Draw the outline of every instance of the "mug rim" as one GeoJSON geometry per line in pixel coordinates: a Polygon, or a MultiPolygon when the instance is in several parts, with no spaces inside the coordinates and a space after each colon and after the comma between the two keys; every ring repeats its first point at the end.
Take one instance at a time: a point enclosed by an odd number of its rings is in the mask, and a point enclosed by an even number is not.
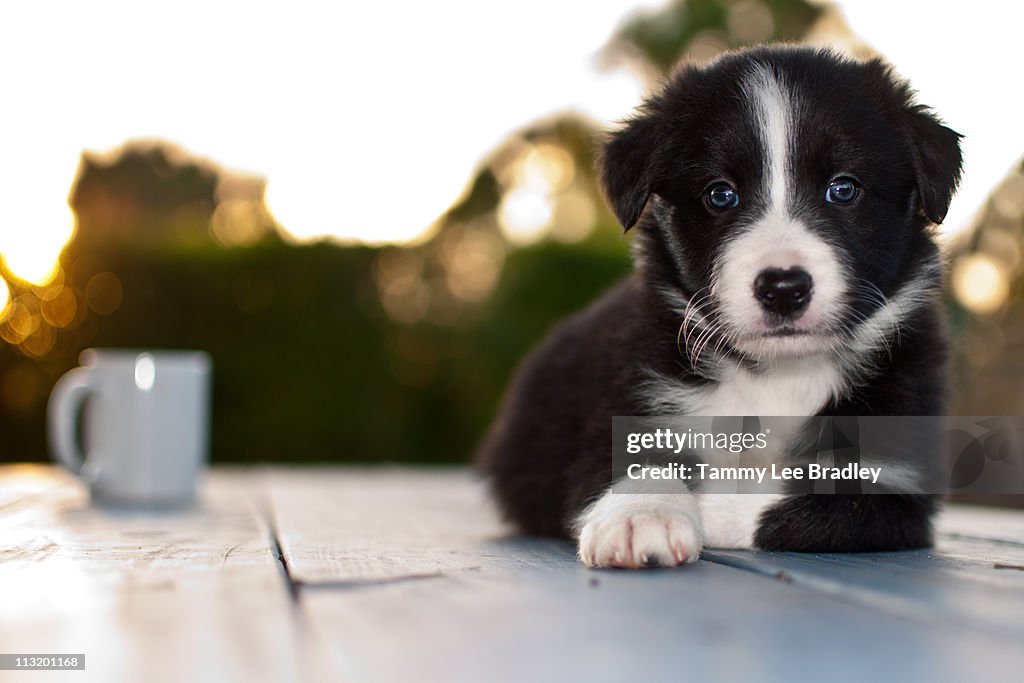
{"type": "Polygon", "coordinates": [[[79,363],[84,367],[117,366],[134,366],[140,358],[146,355],[150,356],[157,365],[165,367],[180,367],[202,371],[208,371],[212,363],[210,356],[207,352],[200,350],[176,349],[154,349],[110,347],[87,348],[79,354],[79,363]]]}

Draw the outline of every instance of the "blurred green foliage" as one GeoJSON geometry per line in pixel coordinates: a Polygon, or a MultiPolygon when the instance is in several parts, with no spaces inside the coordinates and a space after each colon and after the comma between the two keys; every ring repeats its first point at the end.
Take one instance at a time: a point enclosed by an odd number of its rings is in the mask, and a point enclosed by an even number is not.
{"type": "MultiPolygon", "coordinates": [[[[438,221],[429,237],[416,245],[378,248],[327,243],[294,245],[279,228],[263,202],[263,181],[231,174],[164,144],[134,144],[106,157],[86,154],[71,196],[78,232],[63,253],[57,280],[40,288],[19,280],[0,266],[13,298],[0,325],[0,461],[45,459],[45,401],[56,379],[76,364],[79,352],[86,347],[201,348],[214,359],[212,458],[218,461],[288,460],[453,461],[466,460],[489,421],[518,360],[555,322],[584,306],[629,269],[628,244],[602,203],[594,176],[593,155],[601,134],[598,125],[569,113],[529,124],[487,155],[461,199],[438,221]],[[556,209],[548,236],[526,247],[511,241],[501,228],[502,205],[517,186],[517,169],[539,149],[564,177],[548,198],[556,209]],[[575,220],[583,230],[559,231],[575,220]]],[[[802,0],[675,0],[660,10],[629,17],[604,50],[608,61],[624,60],[647,77],[658,78],[682,55],[699,61],[730,47],[775,38],[797,39],[806,33],[823,10],[802,0]]]]}
{"type": "Polygon", "coordinates": [[[624,22],[606,47],[606,51],[619,56],[636,56],[660,74],[668,72],[676,62],[694,48],[692,56],[702,60],[711,57],[715,52],[755,42],[778,40],[799,40],[807,33],[808,29],[825,11],[824,6],[800,0],[773,0],[766,2],[747,0],[674,0],[657,10],[635,14],[624,22]]]}
{"type": "MultiPolygon", "coordinates": [[[[98,319],[87,345],[138,348],[205,348],[213,357],[215,370],[212,451],[218,461],[281,460],[465,460],[493,411],[507,376],[523,351],[565,312],[580,308],[597,291],[629,268],[622,247],[594,241],[572,247],[548,241],[510,254],[503,279],[493,297],[470,318],[455,326],[426,321],[409,325],[396,325],[386,314],[367,276],[380,249],[319,244],[292,246],[278,242],[230,249],[213,248],[164,250],[106,249],[92,255],[123,282],[124,297],[116,312],[98,319]]],[[[0,446],[5,460],[34,460],[43,457],[43,400],[57,377],[75,364],[76,348],[42,362],[24,358],[7,345],[0,349],[0,369],[30,377],[34,399],[25,412],[0,411],[0,446]]]]}

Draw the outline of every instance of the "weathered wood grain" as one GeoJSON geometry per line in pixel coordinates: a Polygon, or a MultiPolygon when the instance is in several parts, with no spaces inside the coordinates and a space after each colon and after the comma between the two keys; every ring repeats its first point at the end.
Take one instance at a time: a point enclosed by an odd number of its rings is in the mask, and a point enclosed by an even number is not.
{"type": "MultiPolygon", "coordinates": [[[[0,510],[0,648],[5,652],[85,652],[87,672],[0,672],[0,680],[35,680],[157,681],[296,680],[306,661],[316,663],[316,657],[300,656],[296,615],[274,551],[270,531],[254,507],[253,494],[260,478],[239,472],[213,472],[206,480],[196,509],[173,513],[115,511],[90,508],[84,488],[55,471],[51,475],[57,486],[47,487],[0,510]]],[[[0,470],[0,491],[26,487],[21,469],[4,468],[0,470]]]]}
{"type": "Polygon", "coordinates": [[[940,514],[936,523],[940,536],[955,536],[970,537],[1018,544],[1024,546],[1024,511],[965,505],[946,505],[940,514]]]}
{"type": "MultiPolygon", "coordinates": [[[[864,676],[900,680],[964,680],[1024,666],[1016,645],[1024,633],[1024,573],[997,569],[993,565],[1020,561],[1020,549],[975,538],[949,537],[946,529],[960,529],[954,508],[943,517],[939,546],[935,551],[828,556],[710,551],[695,565],[667,571],[587,571],[576,562],[567,544],[506,537],[478,482],[464,472],[383,470],[283,472],[271,472],[271,508],[294,576],[302,582],[301,601],[314,631],[333,648],[335,665],[356,680],[563,680],[567,677],[591,681],[674,680],[689,676],[722,679],[792,680],[796,679],[863,680],[864,676]]],[[[1002,539],[1008,531],[989,528],[1002,518],[969,509],[971,529],[1002,539]]]]}
{"type": "Polygon", "coordinates": [[[945,543],[936,549],[895,553],[876,553],[832,555],[730,551],[706,551],[704,556],[707,560],[757,573],[769,579],[778,577],[843,601],[864,606],[882,613],[904,616],[929,627],[938,624],[954,625],[972,633],[974,637],[985,637],[993,641],[1020,642],[1024,636],[1024,573],[995,569],[997,558],[985,553],[985,545],[976,549],[971,562],[972,546],[959,544],[954,547],[945,543]]]}
{"type": "Polygon", "coordinates": [[[19,463],[20,464],[0,465],[0,520],[9,508],[32,498],[46,491],[63,486],[73,485],[73,478],[70,474],[46,465],[19,463]]]}
{"type": "Polygon", "coordinates": [[[293,580],[305,583],[333,583],[374,582],[413,576],[434,576],[442,573],[478,571],[485,567],[556,566],[560,559],[573,556],[570,544],[554,541],[527,544],[509,536],[509,531],[501,524],[480,483],[465,468],[412,469],[393,467],[368,468],[271,470],[269,487],[275,527],[293,580]]]}
{"type": "Polygon", "coordinates": [[[340,672],[355,680],[372,682],[429,681],[720,681],[862,681],[866,680],[921,681],[983,680],[1024,665],[1016,640],[973,633],[950,619],[933,623],[822,592],[816,586],[784,581],[707,561],[679,569],[643,572],[570,570],[557,572],[531,567],[512,572],[486,571],[341,591],[313,589],[303,591],[303,607],[324,642],[331,646],[340,672]]]}
{"type": "MultiPolygon", "coordinates": [[[[334,667],[355,680],[584,680],[593,681],[709,679],[782,680],[965,680],[1024,667],[1018,644],[1024,631],[1024,572],[995,569],[996,564],[1018,562],[1019,548],[981,538],[950,536],[946,529],[958,529],[955,508],[942,519],[939,547],[933,551],[860,555],[812,555],[707,551],[698,564],[675,570],[635,572],[585,570],[576,562],[569,544],[506,536],[478,482],[464,472],[389,469],[271,471],[271,509],[293,575],[301,582],[301,601],[312,631],[332,650],[334,667]]],[[[1003,518],[971,510],[970,528],[1003,538],[1005,531],[988,528],[1003,518]]]]}
{"type": "MultiPolygon", "coordinates": [[[[709,679],[776,680],[974,680],[1022,670],[1024,617],[1024,515],[952,506],[940,517],[936,549],[906,553],[824,555],[707,550],[696,565],[664,571],[590,571],[579,566],[570,543],[514,537],[498,519],[480,483],[465,469],[347,468],[216,470],[207,477],[198,508],[168,515],[92,509],[79,482],[52,469],[0,467],[0,651],[87,652],[87,672],[32,673],[32,680],[175,681],[181,680],[534,681],[577,679],[593,681],[709,679]],[[288,576],[275,554],[283,550],[288,576]]],[[[1,671],[0,682],[25,677],[1,671]]]]}

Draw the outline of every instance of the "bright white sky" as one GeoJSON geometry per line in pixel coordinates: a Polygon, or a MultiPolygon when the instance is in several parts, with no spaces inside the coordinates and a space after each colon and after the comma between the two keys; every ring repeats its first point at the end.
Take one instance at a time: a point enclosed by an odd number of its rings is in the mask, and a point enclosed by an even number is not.
{"type": "MultiPolygon", "coordinates": [[[[625,116],[641,97],[640,84],[629,72],[603,73],[596,70],[596,53],[625,15],[659,0],[519,0],[513,4],[460,0],[318,3],[181,1],[168,5],[110,0],[56,3],[20,2],[0,5],[0,251],[17,274],[30,279],[44,278],[72,227],[66,200],[82,149],[106,151],[132,138],[163,138],[227,167],[267,177],[269,207],[292,234],[381,241],[409,239],[422,231],[456,199],[482,157],[511,131],[547,114],[572,107],[605,122],[625,116]]],[[[1024,14],[1019,4],[980,0],[945,11],[937,3],[852,0],[842,3],[853,30],[889,57],[951,125],[967,136],[967,179],[946,223],[952,228],[962,225],[1024,150],[1024,91],[1019,88],[1017,47],[1024,14]]]]}

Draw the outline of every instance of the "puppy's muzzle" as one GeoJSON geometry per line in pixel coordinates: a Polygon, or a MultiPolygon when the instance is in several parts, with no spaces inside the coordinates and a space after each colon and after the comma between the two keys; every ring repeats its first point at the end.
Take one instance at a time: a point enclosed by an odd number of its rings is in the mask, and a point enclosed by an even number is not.
{"type": "Polygon", "coordinates": [[[796,267],[787,269],[775,268],[768,268],[760,272],[755,279],[753,286],[755,296],[764,310],[779,317],[792,320],[798,318],[806,309],[811,299],[813,282],[810,274],[802,268],[796,267]]]}

